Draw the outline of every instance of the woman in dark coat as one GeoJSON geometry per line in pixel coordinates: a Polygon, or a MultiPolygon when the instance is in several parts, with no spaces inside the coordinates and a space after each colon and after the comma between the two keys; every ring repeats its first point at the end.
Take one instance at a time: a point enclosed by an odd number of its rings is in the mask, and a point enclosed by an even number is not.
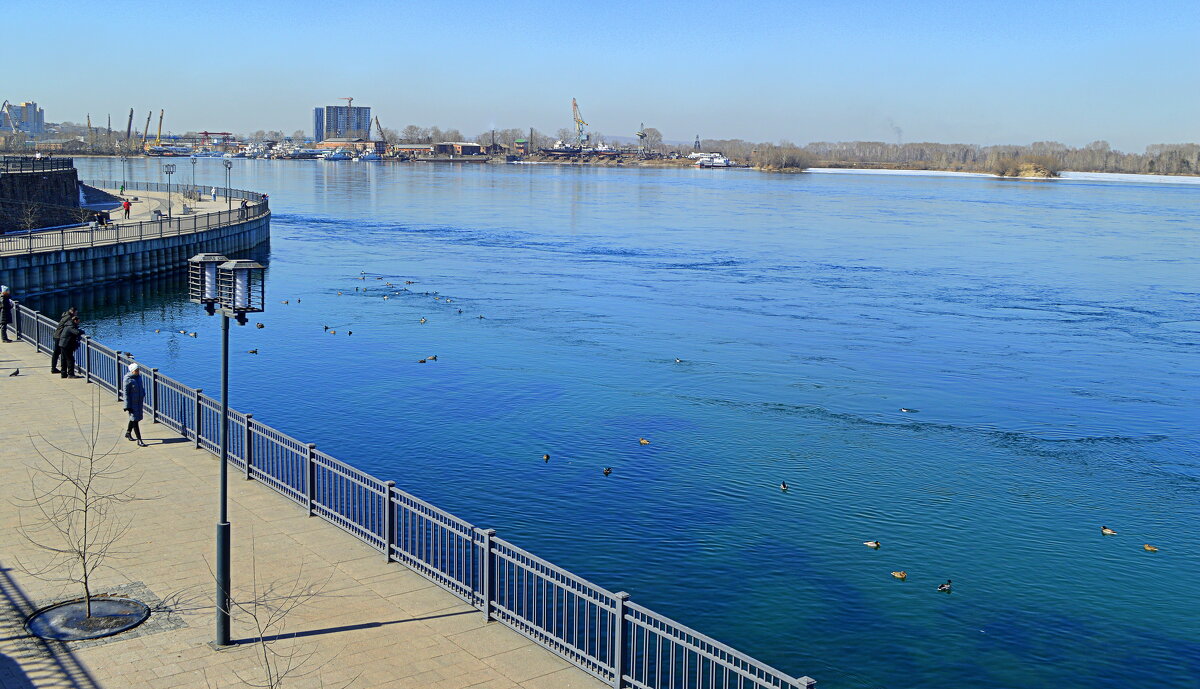
{"type": "Polygon", "coordinates": [[[60,352],[59,370],[62,378],[76,378],[75,351],[79,345],[80,339],[85,333],[79,326],[79,317],[73,317],[70,322],[63,330],[59,338],[60,352]]]}
{"type": "Polygon", "coordinates": [[[12,305],[11,294],[7,286],[3,286],[0,290],[0,339],[4,342],[11,342],[8,336],[8,327],[12,322],[12,305]]]}
{"type": "Polygon", "coordinates": [[[125,436],[126,440],[136,440],[138,446],[145,447],[140,430],[139,423],[143,416],[143,410],[145,394],[138,363],[134,363],[130,365],[128,373],[123,377],[122,386],[124,397],[124,408],[129,414],[129,420],[125,436]]]}

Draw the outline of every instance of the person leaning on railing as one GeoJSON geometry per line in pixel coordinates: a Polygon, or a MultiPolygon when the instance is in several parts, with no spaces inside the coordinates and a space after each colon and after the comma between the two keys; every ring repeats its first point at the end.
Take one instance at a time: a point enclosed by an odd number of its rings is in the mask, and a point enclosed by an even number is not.
{"type": "Polygon", "coordinates": [[[53,346],[51,357],[51,366],[50,373],[55,374],[60,373],[58,366],[62,352],[60,341],[63,332],[66,328],[77,315],[77,307],[71,306],[61,315],[57,325],[52,334],[53,346]]]}
{"type": "Polygon", "coordinates": [[[13,341],[9,339],[7,330],[12,321],[12,303],[11,294],[7,285],[0,287],[0,341],[6,343],[13,341]]]}
{"type": "Polygon", "coordinates": [[[59,341],[61,352],[60,373],[62,378],[76,378],[75,351],[79,344],[80,339],[85,333],[79,326],[79,320],[77,316],[72,318],[61,334],[59,341]]]}

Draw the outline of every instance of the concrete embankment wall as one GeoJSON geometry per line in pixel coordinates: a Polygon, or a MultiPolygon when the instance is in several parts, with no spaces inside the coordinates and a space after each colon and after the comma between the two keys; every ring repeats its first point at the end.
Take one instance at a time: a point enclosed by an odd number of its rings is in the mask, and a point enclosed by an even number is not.
{"type": "Polygon", "coordinates": [[[188,259],[200,252],[213,252],[231,255],[250,250],[270,240],[270,214],[266,214],[243,222],[190,233],[96,246],[0,256],[0,282],[9,285],[18,297],[103,284],[184,269],[188,259]]]}
{"type": "Polygon", "coordinates": [[[80,222],[77,171],[73,168],[56,170],[45,170],[22,172],[3,172],[0,176],[0,230],[12,230],[59,225],[80,222]]]}

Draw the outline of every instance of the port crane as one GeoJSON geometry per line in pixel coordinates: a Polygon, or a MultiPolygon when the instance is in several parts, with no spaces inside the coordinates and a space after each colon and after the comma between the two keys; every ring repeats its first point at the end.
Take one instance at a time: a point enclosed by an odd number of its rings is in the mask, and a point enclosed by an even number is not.
{"type": "Polygon", "coordinates": [[[635,135],[638,139],[639,145],[639,153],[644,154],[646,153],[645,140],[647,136],[643,122],[635,133],[635,135]]]}
{"type": "Polygon", "coordinates": [[[374,116],[374,122],[379,134],[380,140],[387,143],[387,139],[383,129],[379,121],[378,116],[374,116]]]}
{"type": "Polygon", "coordinates": [[[86,119],[86,123],[88,135],[88,142],[89,150],[94,150],[95,146],[95,139],[93,127],[90,118],[90,113],[88,113],[86,119]]]}
{"type": "Polygon", "coordinates": [[[129,140],[132,134],[132,125],[134,113],[134,109],[132,107],[129,113],[126,132],[124,137],[125,141],[129,140]]]}
{"type": "Polygon", "coordinates": [[[154,146],[161,146],[161,133],[164,114],[164,110],[160,108],[160,117],[158,123],[158,127],[154,146]]]}
{"type": "Polygon", "coordinates": [[[148,113],[145,125],[143,129],[143,134],[141,144],[144,151],[146,144],[148,136],[148,130],[150,122],[152,115],[152,111],[148,111],[148,113]]]}
{"type": "Polygon", "coordinates": [[[577,136],[577,144],[581,149],[585,141],[587,141],[587,135],[584,131],[584,127],[589,124],[582,119],[576,99],[572,98],[573,117],[577,136]]]}
{"type": "Polygon", "coordinates": [[[1,106],[0,104],[0,110],[7,118],[11,131],[15,134],[20,133],[15,119],[12,114],[10,102],[6,99],[1,106]]]}

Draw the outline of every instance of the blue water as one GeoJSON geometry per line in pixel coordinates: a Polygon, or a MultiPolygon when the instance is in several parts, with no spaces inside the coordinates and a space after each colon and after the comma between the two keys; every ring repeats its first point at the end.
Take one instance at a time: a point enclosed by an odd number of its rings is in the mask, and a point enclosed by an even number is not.
{"type": "MultiPolygon", "coordinates": [[[[1200,381],[1200,186],[1136,182],[999,180],[976,178],[499,166],[388,165],[235,161],[233,185],[270,193],[274,212],[264,328],[234,331],[232,404],[572,570],[791,673],[812,675],[826,688],[1200,687],[1200,433],[1197,428],[1200,381]],[[955,591],[939,595],[934,586],[950,577],[955,591]]],[[[170,291],[85,314],[94,335],[191,384],[217,391],[218,324],[170,291]]],[[[116,160],[80,160],[83,177],[121,177],[116,160]]],[[[203,160],[196,171],[199,184],[220,183],[218,161],[203,160]]],[[[131,178],[157,180],[157,161],[132,161],[131,178]]]]}

